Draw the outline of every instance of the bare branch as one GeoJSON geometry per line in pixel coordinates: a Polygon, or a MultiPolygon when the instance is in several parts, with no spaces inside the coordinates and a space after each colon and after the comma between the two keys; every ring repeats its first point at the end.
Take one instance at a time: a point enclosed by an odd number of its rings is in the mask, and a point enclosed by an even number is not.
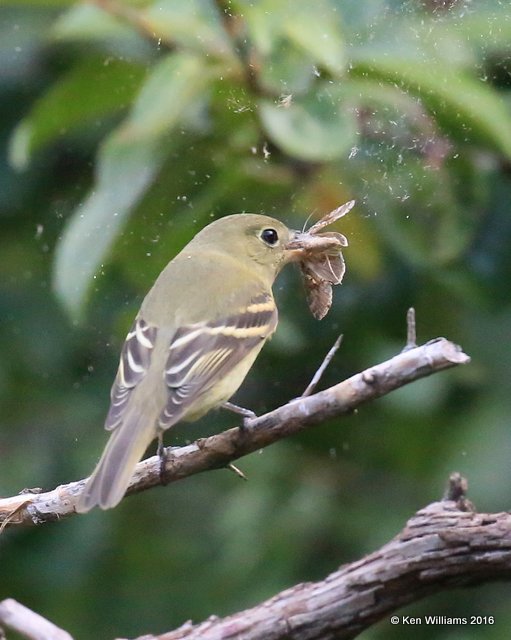
{"type": "Polygon", "coordinates": [[[12,599],[7,599],[0,602],[0,624],[14,631],[31,640],[73,640],[70,635],[40,615],[34,612],[23,605],[12,599]]]}
{"type": "MultiPolygon", "coordinates": [[[[452,474],[448,492],[457,494],[457,500],[444,500],[430,504],[415,514],[397,536],[377,551],[355,562],[344,565],[319,582],[298,584],[249,609],[221,619],[214,616],[196,625],[188,622],[177,629],[158,636],[144,635],[136,640],[248,640],[306,640],[350,639],[403,606],[449,588],[471,586],[497,580],[511,580],[511,513],[488,514],[476,513],[468,509],[464,491],[466,484],[459,474],[452,474]]],[[[10,626],[3,614],[5,604],[13,601],[0,602],[0,623],[10,626]]],[[[26,635],[30,638],[43,638],[41,635],[26,635]]],[[[60,636],[43,636],[60,640],[60,636]]]]}
{"type": "Polygon", "coordinates": [[[302,640],[348,639],[356,637],[360,632],[405,605],[449,588],[469,586],[502,579],[511,579],[511,517],[510,513],[478,514],[459,510],[455,501],[431,503],[412,517],[398,536],[377,551],[358,561],[343,566],[320,582],[299,584],[252,608],[222,619],[212,618],[197,625],[187,624],[176,630],[159,636],[143,636],[144,640],[265,640],[302,640]]]}
{"type": "MultiPolygon", "coordinates": [[[[298,398],[275,410],[248,421],[248,428],[241,429],[236,427],[186,446],[170,449],[162,475],[158,456],[151,457],[138,464],[127,494],[138,492],[160,484],[167,484],[204,471],[227,466],[237,459],[330,418],[348,415],[362,405],[409,383],[447,368],[470,362],[469,357],[456,345],[443,338],[439,338],[424,345],[403,352],[387,361],[369,368],[328,389],[304,398],[298,398]]],[[[39,524],[60,519],[73,514],[75,502],[84,485],[85,479],[60,486],[49,492],[33,494],[25,492],[17,496],[0,499],[0,524],[15,525],[39,524]]]]}

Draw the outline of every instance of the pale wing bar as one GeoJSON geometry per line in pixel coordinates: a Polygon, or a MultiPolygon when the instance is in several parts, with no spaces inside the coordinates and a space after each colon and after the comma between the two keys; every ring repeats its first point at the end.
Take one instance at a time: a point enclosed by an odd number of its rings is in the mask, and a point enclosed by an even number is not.
{"type": "Polygon", "coordinates": [[[156,339],[157,328],[150,325],[138,316],[127,336],[122,350],[117,375],[111,390],[111,405],[105,421],[105,428],[110,431],[120,424],[130,396],[133,389],[145,375],[150,365],[152,353],[156,339]]]}
{"type": "Polygon", "coordinates": [[[159,418],[159,427],[165,429],[175,423],[179,417],[185,414],[188,407],[210,388],[213,382],[225,376],[242,361],[251,350],[274,332],[277,324],[277,312],[272,295],[262,294],[252,300],[249,305],[237,314],[208,323],[199,323],[180,328],[175,334],[170,347],[165,373],[165,381],[169,389],[168,401],[159,418]]]}

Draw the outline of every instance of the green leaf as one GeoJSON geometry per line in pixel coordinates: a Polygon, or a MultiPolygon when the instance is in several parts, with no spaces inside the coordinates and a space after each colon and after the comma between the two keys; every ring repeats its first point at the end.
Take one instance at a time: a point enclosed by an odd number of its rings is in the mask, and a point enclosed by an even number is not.
{"type": "Polygon", "coordinates": [[[140,31],[148,35],[154,42],[153,49],[159,48],[159,41],[171,46],[176,45],[191,51],[196,51],[220,58],[229,58],[232,62],[236,61],[228,35],[225,30],[219,13],[215,4],[210,0],[190,0],[183,2],[176,0],[160,0],[153,3],[144,2],[140,8],[120,7],[120,18],[98,7],[87,4],[77,5],[63,15],[56,23],[53,30],[54,37],[61,40],[88,40],[105,42],[126,39],[133,41],[133,37],[140,38],[140,31]]]}
{"type": "Polygon", "coordinates": [[[54,272],[54,289],[70,314],[77,320],[93,276],[105,259],[109,249],[125,223],[128,216],[153,180],[170,150],[170,145],[163,142],[162,136],[174,128],[184,119],[191,104],[203,93],[209,82],[210,74],[205,70],[203,61],[186,54],[175,54],[167,57],[157,66],[147,80],[129,117],[103,144],[99,156],[96,174],[96,184],[84,204],[78,207],[70,219],[56,248],[54,272]]]}
{"type": "MultiPolygon", "coordinates": [[[[41,8],[41,0],[11,0],[9,3],[10,7],[32,7],[41,8]]],[[[74,4],[75,0],[44,0],[44,7],[58,7],[69,6],[74,4]]]]}
{"type": "Polygon", "coordinates": [[[319,91],[294,100],[287,106],[264,100],[258,105],[262,123],[270,138],[284,151],[294,157],[308,161],[326,161],[342,157],[354,143],[356,136],[355,120],[353,114],[347,110],[340,89],[325,84],[319,91]]]}
{"type": "Polygon", "coordinates": [[[313,62],[301,49],[287,39],[282,38],[277,41],[261,67],[258,77],[258,81],[261,87],[275,95],[303,94],[310,89],[317,77],[313,62]]]}
{"type": "Polygon", "coordinates": [[[98,162],[96,185],[84,203],[72,215],[56,248],[53,284],[55,291],[72,317],[77,319],[93,277],[126,220],[127,216],[153,180],[165,157],[165,150],[157,145],[156,141],[151,139],[145,142],[125,141],[118,135],[114,135],[103,145],[98,162]]]}
{"type": "Polygon", "coordinates": [[[228,36],[222,23],[221,17],[215,4],[210,0],[188,0],[184,2],[180,0],[159,0],[144,12],[144,24],[154,32],[156,38],[162,38],[165,42],[178,44],[190,49],[211,54],[220,57],[234,57],[228,36]]]}
{"type": "Polygon", "coordinates": [[[124,136],[132,137],[157,136],[176,124],[181,117],[186,118],[195,101],[200,97],[203,91],[213,78],[213,73],[201,57],[186,53],[177,53],[169,56],[153,68],[142,89],[127,120],[121,127],[124,136]]]}
{"type": "Polygon", "coordinates": [[[506,56],[511,38],[511,24],[509,8],[505,3],[498,2],[490,6],[479,6],[477,11],[467,12],[460,2],[457,6],[457,11],[449,11],[437,26],[433,20],[429,25],[433,43],[436,37],[436,31],[443,30],[445,41],[449,36],[455,44],[462,42],[476,52],[482,55],[483,59],[488,57],[488,52],[499,51],[506,56]]]}
{"type": "Polygon", "coordinates": [[[236,3],[247,22],[254,43],[264,57],[270,55],[276,44],[283,36],[309,54],[313,62],[334,74],[341,74],[345,65],[344,43],[340,27],[340,14],[330,0],[317,0],[313,3],[306,0],[260,0],[256,2],[241,0],[236,3]]]}
{"type": "Polygon", "coordinates": [[[72,69],[66,76],[56,83],[37,101],[30,114],[17,126],[10,141],[9,158],[12,165],[18,169],[26,168],[33,154],[46,145],[92,123],[96,124],[103,118],[128,107],[132,101],[146,71],[143,67],[115,59],[110,60],[107,65],[104,61],[87,59],[72,69]]]}
{"type": "Polygon", "coordinates": [[[327,0],[317,0],[312,3],[308,0],[288,0],[287,14],[283,24],[285,33],[291,41],[300,46],[311,55],[318,64],[334,74],[340,74],[344,70],[345,60],[343,40],[339,24],[340,18],[335,7],[327,0]]]}
{"type": "Polygon", "coordinates": [[[412,63],[401,59],[391,59],[383,57],[355,60],[351,72],[355,76],[387,82],[401,87],[420,97],[423,103],[433,115],[440,126],[451,136],[464,142],[478,141],[493,147],[508,157],[511,157],[511,115],[498,93],[483,82],[475,79],[458,70],[452,70],[448,65],[412,63]]]}
{"type": "Polygon", "coordinates": [[[101,39],[109,39],[123,37],[129,37],[132,31],[131,27],[93,4],[76,4],[58,18],[53,26],[51,34],[55,39],[64,41],[73,40],[84,40],[95,41],[101,39]]]}

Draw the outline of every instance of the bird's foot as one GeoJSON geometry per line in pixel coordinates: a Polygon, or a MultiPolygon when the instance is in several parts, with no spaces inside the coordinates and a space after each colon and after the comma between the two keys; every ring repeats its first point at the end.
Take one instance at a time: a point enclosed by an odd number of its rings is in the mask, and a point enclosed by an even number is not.
{"type": "Polygon", "coordinates": [[[163,434],[159,432],[158,437],[158,441],[157,454],[159,458],[160,464],[159,472],[160,482],[163,486],[169,483],[166,474],[166,466],[169,459],[169,454],[163,443],[163,434]]]}

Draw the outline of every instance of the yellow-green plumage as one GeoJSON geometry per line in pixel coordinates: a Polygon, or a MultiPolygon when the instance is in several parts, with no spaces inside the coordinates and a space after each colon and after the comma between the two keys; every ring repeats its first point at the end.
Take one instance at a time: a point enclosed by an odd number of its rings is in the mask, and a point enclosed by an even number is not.
{"type": "Polygon", "coordinates": [[[206,227],[166,266],[145,298],[122,351],[118,373],[111,392],[111,405],[105,426],[112,434],[98,465],[88,481],[76,507],[77,511],[84,512],[97,505],[103,508],[113,507],[122,499],[136,465],[153,439],[177,422],[194,420],[228,400],[239,387],[264,344],[277,327],[277,315],[271,286],[284,263],[297,259],[296,251],[286,248],[295,235],[284,225],[271,217],[249,214],[240,214],[222,218],[206,227]]]}

